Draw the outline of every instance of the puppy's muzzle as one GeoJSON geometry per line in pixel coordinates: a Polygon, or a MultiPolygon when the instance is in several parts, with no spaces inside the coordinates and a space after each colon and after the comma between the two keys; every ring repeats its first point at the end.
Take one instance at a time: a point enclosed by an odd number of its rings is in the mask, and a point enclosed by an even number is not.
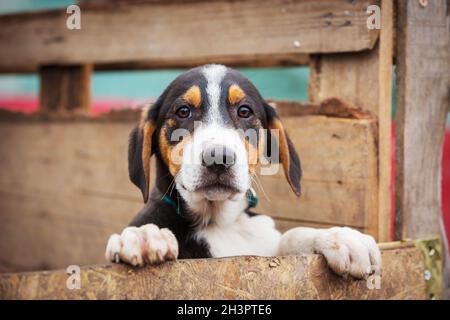
{"type": "Polygon", "coordinates": [[[209,172],[219,174],[226,171],[230,168],[235,165],[236,161],[236,153],[232,150],[226,146],[220,145],[215,144],[207,147],[202,153],[202,166],[206,168],[209,172]]]}

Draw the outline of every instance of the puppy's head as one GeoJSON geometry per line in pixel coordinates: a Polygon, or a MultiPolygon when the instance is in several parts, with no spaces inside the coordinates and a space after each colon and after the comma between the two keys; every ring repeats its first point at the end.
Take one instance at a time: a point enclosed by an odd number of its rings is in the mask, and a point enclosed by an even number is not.
{"type": "Polygon", "coordinates": [[[300,195],[300,186],[301,170],[299,158],[274,108],[265,102],[251,82],[238,72],[221,65],[207,65],[187,71],[174,80],[166,89],[153,106],[143,112],[140,123],[131,133],[129,149],[129,172],[132,182],[140,188],[146,202],[149,194],[150,156],[155,153],[168,169],[175,182],[178,191],[186,202],[236,200],[242,199],[251,185],[252,177],[265,154],[268,158],[280,159],[287,179],[295,194],[300,195]]]}

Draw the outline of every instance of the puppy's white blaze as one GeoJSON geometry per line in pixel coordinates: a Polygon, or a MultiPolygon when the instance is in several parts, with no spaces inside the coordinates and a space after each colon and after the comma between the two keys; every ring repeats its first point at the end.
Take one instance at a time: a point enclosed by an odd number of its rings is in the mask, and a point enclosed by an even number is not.
{"type": "Polygon", "coordinates": [[[219,122],[221,118],[219,110],[220,106],[221,84],[225,76],[227,70],[225,66],[216,64],[212,64],[206,66],[202,68],[202,72],[205,77],[207,82],[206,91],[208,96],[209,102],[209,106],[207,114],[207,119],[211,122],[219,122]]]}

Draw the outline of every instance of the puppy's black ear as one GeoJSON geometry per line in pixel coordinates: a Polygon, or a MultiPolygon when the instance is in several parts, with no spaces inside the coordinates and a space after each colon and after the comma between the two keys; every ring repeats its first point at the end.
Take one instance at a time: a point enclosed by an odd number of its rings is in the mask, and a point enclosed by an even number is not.
{"type": "MultiPolygon", "coordinates": [[[[274,135],[269,134],[271,130],[277,130],[278,134],[278,150],[279,158],[284,170],[285,176],[295,194],[299,197],[301,194],[301,187],[300,183],[302,174],[301,163],[298,155],[293,144],[284,128],[282,123],[274,108],[268,104],[264,102],[264,107],[268,123],[267,148],[270,148],[271,144],[271,139],[274,135]]],[[[272,158],[275,150],[269,150],[269,153],[272,158]]]]}
{"type": "Polygon", "coordinates": [[[156,146],[152,146],[153,134],[156,128],[156,121],[160,106],[160,101],[158,100],[154,105],[149,108],[144,108],[141,117],[139,124],[131,131],[129,139],[128,156],[128,167],[130,180],[141,190],[143,196],[144,202],[147,202],[149,194],[150,174],[150,159],[156,146]]]}

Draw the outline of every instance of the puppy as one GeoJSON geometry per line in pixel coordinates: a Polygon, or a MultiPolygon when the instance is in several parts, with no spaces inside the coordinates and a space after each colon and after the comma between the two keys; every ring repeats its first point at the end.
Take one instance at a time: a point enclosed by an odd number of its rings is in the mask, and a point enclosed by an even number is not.
{"type": "Polygon", "coordinates": [[[151,107],[143,111],[141,119],[130,135],[128,160],[130,180],[141,189],[145,205],[127,228],[120,234],[113,234],[109,239],[106,250],[106,259],[117,263],[121,261],[136,266],[158,263],[179,258],[201,258],[246,255],[273,256],[277,255],[318,253],[324,255],[331,269],[338,274],[362,278],[381,268],[381,255],[377,245],[372,237],[346,227],[336,227],[328,229],[295,228],[282,235],[276,228],[272,217],[254,214],[248,211],[254,204],[255,197],[251,188],[252,180],[262,162],[280,163],[283,168],[287,181],[296,195],[300,196],[301,165],[297,153],[274,108],[266,103],[252,83],[237,71],[221,65],[205,65],[187,71],[174,80],[151,107]],[[150,175],[150,158],[154,154],[156,159],[156,181],[153,190],[149,191],[150,175]]]}

